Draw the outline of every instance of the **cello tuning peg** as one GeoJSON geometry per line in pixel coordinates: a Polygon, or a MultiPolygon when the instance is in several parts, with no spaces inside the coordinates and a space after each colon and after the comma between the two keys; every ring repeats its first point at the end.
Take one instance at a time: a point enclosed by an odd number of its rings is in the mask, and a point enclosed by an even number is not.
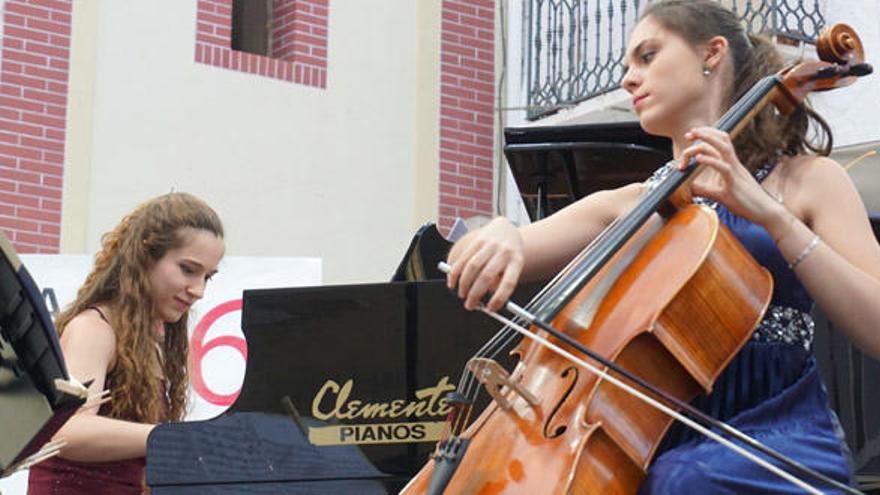
{"type": "Polygon", "coordinates": [[[873,68],[871,64],[865,63],[860,63],[852,65],[849,69],[849,76],[861,77],[869,75],[873,73],[873,68]]]}

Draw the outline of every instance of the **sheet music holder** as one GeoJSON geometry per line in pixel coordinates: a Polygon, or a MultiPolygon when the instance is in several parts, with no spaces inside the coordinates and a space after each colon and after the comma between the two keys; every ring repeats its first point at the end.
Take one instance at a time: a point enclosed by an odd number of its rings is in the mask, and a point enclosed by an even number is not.
{"type": "Polygon", "coordinates": [[[55,433],[77,409],[85,403],[87,391],[85,387],[71,379],[66,369],[54,325],[37,286],[5,237],[0,233],[0,430],[4,439],[0,445],[0,476],[5,476],[56,453],[62,443],[47,443],[55,433]]]}
{"type": "Polygon", "coordinates": [[[445,279],[446,275],[440,271],[436,264],[440,261],[445,260],[452,243],[448,241],[442,236],[433,222],[429,222],[420,227],[412,239],[400,263],[392,276],[391,281],[408,281],[445,279]]]}
{"type": "Polygon", "coordinates": [[[614,188],[630,183],[644,180],[655,170],[671,158],[671,142],[665,138],[650,135],[641,130],[637,122],[623,123],[514,128],[506,128],[504,152],[530,217],[533,221],[546,217],[573,202],[596,191],[614,188]]]}

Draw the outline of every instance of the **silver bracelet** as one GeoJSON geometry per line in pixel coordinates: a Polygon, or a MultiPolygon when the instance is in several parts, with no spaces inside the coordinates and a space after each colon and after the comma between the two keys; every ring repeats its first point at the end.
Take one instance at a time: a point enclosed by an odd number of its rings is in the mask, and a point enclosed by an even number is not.
{"type": "Polygon", "coordinates": [[[795,260],[788,265],[788,268],[792,270],[799,264],[807,257],[808,257],[817,246],[821,239],[819,235],[815,235],[815,236],[812,240],[798,256],[795,260]]]}

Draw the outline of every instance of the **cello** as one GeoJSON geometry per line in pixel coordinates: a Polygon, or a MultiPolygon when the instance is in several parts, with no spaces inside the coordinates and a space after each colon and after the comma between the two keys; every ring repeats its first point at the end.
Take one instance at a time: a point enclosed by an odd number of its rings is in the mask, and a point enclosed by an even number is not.
{"type": "MultiPolygon", "coordinates": [[[[692,203],[689,185],[703,168],[693,160],[684,171],[676,169],[645,194],[633,209],[611,225],[546,286],[525,309],[508,302],[515,319],[490,314],[507,325],[487,343],[467,365],[457,390],[448,397],[451,408],[446,430],[432,458],[400,493],[529,494],[538,493],[635,494],[665,433],[676,418],[811,493],[820,493],[816,486],[858,492],[792,461],[689,405],[700,392],[709,393],[716,378],[747,341],[768,306],[772,292],[772,279],[721,223],[712,209],[692,203]],[[513,349],[520,361],[510,375],[491,359],[519,334],[529,337],[513,349]],[[495,400],[471,423],[473,398],[482,385],[495,400]],[[758,452],[785,465],[786,471],[758,456],[758,452]],[[812,486],[793,472],[817,484],[812,486]]],[[[735,137],[757,111],[772,102],[781,114],[790,115],[810,92],[844,87],[870,72],[859,37],[849,26],[839,24],[825,30],[816,43],[820,60],[804,62],[758,81],[715,125],[735,137]]]]}

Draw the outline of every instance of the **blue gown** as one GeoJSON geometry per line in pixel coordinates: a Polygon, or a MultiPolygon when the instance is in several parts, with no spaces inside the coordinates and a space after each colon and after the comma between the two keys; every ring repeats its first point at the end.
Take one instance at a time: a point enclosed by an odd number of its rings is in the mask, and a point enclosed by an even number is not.
{"type": "MultiPolygon", "coordinates": [[[[782,256],[768,232],[761,227],[733,214],[720,204],[712,204],[721,220],[760,264],[767,268],[773,276],[775,285],[770,308],[752,338],[721,374],[710,395],[698,397],[694,403],[700,410],[731,425],[781,453],[844,484],[852,484],[852,474],[849,464],[850,455],[835,415],[829,408],[827,397],[811,351],[813,323],[809,316],[812,300],[782,256]]],[[[676,422],[663,441],[639,491],[639,495],[696,494],[801,494],[804,490],[723,446],[676,422]]],[[[824,493],[840,492],[810,480],[805,480],[824,493]]]]}

